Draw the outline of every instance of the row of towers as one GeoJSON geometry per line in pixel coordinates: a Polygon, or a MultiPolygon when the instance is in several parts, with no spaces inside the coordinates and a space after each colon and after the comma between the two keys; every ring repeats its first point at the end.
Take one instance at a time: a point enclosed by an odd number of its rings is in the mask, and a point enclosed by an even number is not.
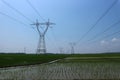
{"type": "MultiPolygon", "coordinates": [[[[40,23],[37,19],[35,23],[34,23],[30,25],[35,25],[39,35],[39,39],[37,48],[36,53],[37,54],[44,54],[48,51],[47,50],[45,42],[45,36],[47,31],[50,26],[50,25],[54,25],[56,24],[51,22],[50,23],[49,18],[47,22],[41,23],[40,23]]],[[[74,49],[75,43],[72,42],[70,43],[69,44],[71,48],[71,53],[74,54],[74,49]]],[[[60,51],[62,53],[63,53],[61,48],[60,51]]]]}

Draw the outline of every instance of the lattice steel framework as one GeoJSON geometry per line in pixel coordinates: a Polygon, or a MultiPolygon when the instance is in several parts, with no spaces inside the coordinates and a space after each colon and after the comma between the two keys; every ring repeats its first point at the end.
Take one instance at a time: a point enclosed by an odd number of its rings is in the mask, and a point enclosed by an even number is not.
{"type": "Polygon", "coordinates": [[[31,25],[35,25],[39,34],[39,40],[36,52],[36,54],[44,54],[48,51],[46,51],[47,49],[46,48],[45,39],[45,35],[50,25],[54,25],[54,23],[51,23],[49,20],[48,18],[48,21],[44,23],[37,22],[39,21],[37,19],[36,22],[31,25]],[[46,25],[44,26],[45,28],[44,29],[40,26],[42,25],[46,25]],[[42,28],[43,31],[41,31],[42,28]]]}

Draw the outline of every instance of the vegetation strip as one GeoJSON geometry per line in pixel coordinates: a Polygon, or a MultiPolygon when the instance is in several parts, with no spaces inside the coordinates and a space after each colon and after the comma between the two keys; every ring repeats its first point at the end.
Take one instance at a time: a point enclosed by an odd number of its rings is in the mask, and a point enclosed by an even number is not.
{"type": "Polygon", "coordinates": [[[57,54],[38,54],[40,55],[32,54],[0,54],[0,68],[17,66],[21,66],[32,65],[45,63],[53,61],[58,59],[62,59],[68,56],[69,55],[57,54]]]}
{"type": "Polygon", "coordinates": [[[107,54],[109,53],[105,54],[0,54],[0,68],[9,67],[21,66],[32,65],[41,64],[50,62],[51,63],[56,62],[58,60],[60,61],[57,62],[70,62],[70,61],[73,62],[120,62],[120,54],[118,53],[107,54]],[[65,60],[60,60],[58,59],[64,59],[65,60]]]}

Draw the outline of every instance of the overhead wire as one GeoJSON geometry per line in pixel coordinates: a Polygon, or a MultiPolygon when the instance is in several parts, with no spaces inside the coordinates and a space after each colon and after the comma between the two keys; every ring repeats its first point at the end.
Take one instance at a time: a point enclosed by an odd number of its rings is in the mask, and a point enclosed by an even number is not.
{"type": "MultiPolygon", "coordinates": [[[[115,26],[119,24],[120,24],[120,20],[118,21],[117,22],[113,24],[102,32],[96,35],[95,35],[92,39],[86,40],[90,42],[86,42],[90,44],[95,42],[101,39],[106,39],[104,38],[112,37],[112,36],[117,34],[120,33],[120,30],[116,32],[109,34],[105,36],[101,37],[100,36],[115,26]],[[95,40],[95,38],[96,38],[96,39],[95,40]]],[[[83,44],[82,42],[81,44],[83,44]]]]}
{"type": "MultiPolygon", "coordinates": [[[[40,16],[42,20],[46,21],[40,14],[38,11],[32,4],[29,0],[26,0],[30,7],[36,12],[38,16],[40,16]]],[[[40,27],[43,32],[45,30],[41,27],[40,27]]]]}
{"type": "Polygon", "coordinates": [[[113,33],[105,36],[104,38],[107,38],[117,34],[120,33],[120,29],[119,31],[113,33]]]}
{"type": "Polygon", "coordinates": [[[54,33],[54,31],[55,30],[51,29],[51,33],[53,37],[54,41],[55,40],[54,43],[54,44],[57,49],[57,43],[55,41],[58,41],[54,33]]]}
{"type": "MultiPolygon", "coordinates": [[[[105,39],[111,37],[112,37],[117,34],[120,34],[120,30],[115,32],[114,32],[110,34],[106,35],[102,37],[98,37],[100,38],[93,41],[85,43],[88,45],[92,44],[92,45],[98,41],[103,40],[101,39],[105,39]]],[[[82,46],[84,46],[84,43],[81,43],[82,46]]]]}
{"type": "MultiPolygon", "coordinates": [[[[29,21],[32,22],[34,22],[32,20],[27,17],[18,10],[8,3],[4,0],[1,0],[2,2],[10,8],[12,9],[19,14],[29,21]]],[[[37,13],[38,13],[36,9],[34,8],[37,13]]],[[[33,28],[33,27],[32,26],[32,28],[33,28]]]]}
{"type": "MultiPolygon", "coordinates": [[[[119,31],[117,31],[113,33],[112,33],[100,38],[99,41],[100,39],[104,39],[107,38],[112,37],[112,36],[117,34],[120,33],[120,29],[119,31]]],[[[92,41],[95,42],[99,40],[95,40],[96,41],[92,41]]]]}
{"type": "Polygon", "coordinates": [[[84,38],[88,35],[89,32],[93,30],[96,26],[106,15],[113,7],[118,1],[119,0],[115,0],[106,11],[102,14],[92,26],[88,31],[84,34],[83,35],[76,43],[78,43],[84,38]]]}
{"type": "MultiPolygon", "coordinates": [[[[40,14],[38,11],[32,4],[29,0],[26,0],[27,2],[36,13],[40,16],[42,20],[46,21],[40,14]]],[[[43,30],[44,30],[42,27],[40,28],[43,30]]]]}
{"type": "Polygon", "coordinates": [[[89,41],[93,40],[98,37],[99,37],[103,34],[108,31],[112,28],[119,24],[120,24],[120,20],[116,22],[107,28],[103,31],[95,35],[95,36],[88,40],[89,41]]]}
{"type": "MultiPolygon", "coordinates": [[[[27,2],[31,7],[38,15],[39,16],[40,16],[43,21],[46,21],[40,14],[38,11],[29,0],[26,0],[27,2]]],[[[42,31],[44,31],[44,30],[41,26],[42,31]]],[[[46,36],[49,41],[50,39],[49,40],[47,36],[46,36]]]]}
{"type": "MultiPolygon", "coordinates": [[[[37,10],[32,4],[29,0],[26,0],[27,2],[31,7],[41,18],[41,19],[45,21],[45,20],[40,14],[37,10]]],[[[49,41],[51,39],[48,39],[47,34],[46,36],[49,41]]],[[[41,26],[42,31],[44,31],[44,30],[41,26]]],[[[55,42],[54,45],[56,46],[55,42]]],[[[54,37],[53,35],[54,39],[56,38],[54,37]]]]}
{"type": "Polygon", "coordinates": [[[42,20],[46,21],[40,14],[38,11],[32,4],[29,0],[26,0],[27,2],[36,13],[40,16],[42,20]]]}
{"type": "Polygon", "coordinates": [[[8,15],[2,12],[0,12],[0,14],[5,16],[17,22],[26,26],[29,26],[27,24],[23,23],[24,22],[17,20],[19,19],[15,19],[15,18],[8,15]]]}
{"type": "MultiPolygon", "coordinates": [[[[37,14],[39,16],[40,16],[42,20],[46,21],[40,14],[38,11],[32,4],[29,0],[26,0],[27,2],[31,7],[37,14]]],[[[43,27],[40,27],[42,31],[44,31],[43,27]]],[[[46,36],[48,40],[49,40],[47,36],[46,36]]]]}
{"type": "Polygon", "coordinates": [[[12,9],[19,14],[29,21],[32,22],[34,22],[32,20],[27,17],[18,10],[11,5],[7,2],[5,0],[1,0],[2,2],[10,8],[12,9]]]}
{"type": "MultiPolygon", "coordinates": [[[[1,1],[10,8],[12,9],[19,14],[29,21],[32,22],[34,21],[31,20],[23,14],[18,10],[8,3],[4,0],[1,1]]],[[[26,26],[28,25],[20,21],[19,20],[12,17],[2,12],[0,12],[0,14],[6,16],[11,19],[20,23],[26,26]]],[[[26,1],[29,3],[29,4],[34,10],[42,19],[42,20],[46,21],[45,20],[39,13],[36,9],[29,1],[29,0],[26,1]]],[[[49,41],[50,39],[49,40],[47,36],[46,36],[49,41]]],[[[42,28],[41,28],[42,30],[44,29],[42,28]]]]}

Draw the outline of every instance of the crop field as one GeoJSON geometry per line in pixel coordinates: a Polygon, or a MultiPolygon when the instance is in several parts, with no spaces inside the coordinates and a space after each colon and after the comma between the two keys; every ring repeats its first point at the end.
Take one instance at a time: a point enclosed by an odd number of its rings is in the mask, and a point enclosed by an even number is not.
{"type": "Polygon", "coordinates": [[[3,67],[18,66],[31,65],[35,64],[39,64],[49,62],[57,59],[61,59],[66,57],[69,55],[57,54],[0,54],[0,67],[2,68],[3,67]]]}
{"type": "Polygon", "coordinates": [[[70,55],[67,57],[56,62],[43,64],[40,64],[28,66],[24,66],[18,67],[20,66],[14,67],[4,68],[0,68],[0,80],[73,80],[90,79],[94,80],[99,79],[111,79],[116,80],[120,79],[120,62],[119,64],[120,59],[120,55],[118,54],[107,54],[96,55],[93,54],[89,55],[70,55]]]}

